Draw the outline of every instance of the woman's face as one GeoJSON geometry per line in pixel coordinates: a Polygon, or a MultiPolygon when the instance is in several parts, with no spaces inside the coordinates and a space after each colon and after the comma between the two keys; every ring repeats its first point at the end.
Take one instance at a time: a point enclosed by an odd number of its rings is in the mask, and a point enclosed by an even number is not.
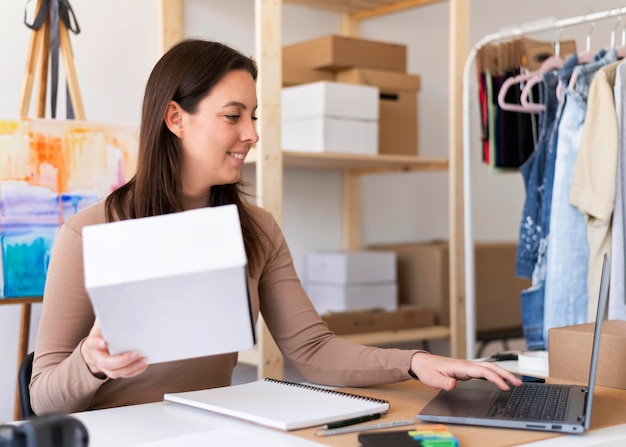
{"type": "Polygon", "coordinates": [[[255,128],[257,102],[255,81],[247,71],[237,70],[227,73],[205,98],[200,102],[196,113],[190,114],[181,110],[182,131],[179,135],[182,145],[182,175],[183,193],[191,195],[205,194],[213,185],[234,184],[240,179],[241,171],[245,158],[251,147],[259,138],[255,128]]]}

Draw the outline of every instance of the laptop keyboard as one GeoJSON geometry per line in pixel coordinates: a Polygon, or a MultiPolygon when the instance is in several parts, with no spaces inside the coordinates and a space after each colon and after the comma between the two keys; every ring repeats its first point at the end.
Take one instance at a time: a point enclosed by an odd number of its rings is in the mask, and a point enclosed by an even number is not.
{"type": "Polygon", "coordinates": [[[503,392],[493,405],[489,412],[489,416],[498,417],[505,417],[519,419],[529,419],[553,421],[562,421],[565,416],[565,411],[568,399],[569,387],[554,385],[522,384],[522,386],[513,388],[512,392],[503,392]]]}

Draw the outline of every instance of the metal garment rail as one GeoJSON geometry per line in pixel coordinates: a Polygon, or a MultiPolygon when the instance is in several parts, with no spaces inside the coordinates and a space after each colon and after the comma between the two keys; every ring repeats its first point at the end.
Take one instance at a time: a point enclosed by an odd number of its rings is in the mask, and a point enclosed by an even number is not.
{"type": "Polygon", "coordinates": [[[557,30],[578,25],[626,15],[626,7],[622,7],[565,19],[549,18],[532,22],[515,27],[505,28],[499,32],[484,36],[470,51],[465,63],[463,77],[463,164],[464,186],[464,237],[466,313],[466,350],[468,358],[473,358],[476,344],[475,285],[475,263],[472,218],[472,193],[470,145],[471,141],[470,128],[470,91],[469,87],[472,77],[472,70],[478,50],[484,45],[530,34],[553,30],[557,30]]]}

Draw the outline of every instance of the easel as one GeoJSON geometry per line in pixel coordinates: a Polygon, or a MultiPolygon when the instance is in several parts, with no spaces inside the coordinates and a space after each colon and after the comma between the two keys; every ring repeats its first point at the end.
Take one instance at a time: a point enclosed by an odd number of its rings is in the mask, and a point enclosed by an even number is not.
{"type": "MultiPolygon", "coordinates": [[[[47,90],[48,66],[48,58],[51,48],[50,31],[51,25],[50,8],[48,7],[48,13],[42,26],[32,32],[28,53],[25,75],[22,90],[18,115],[21,118],[27,118],[29,110],[33,85],[36,76],[38,91],[36,106],[36,117],[43,118],[45,114],[45,105],[47,90]],[[39,61],[39,67],[36,66],[39,61]]],[[[63,59],[69,92],[76,119],[85,121],[85,114],[80,91],[67,27],[63,20],[58,20],[59,42],[59,47],[63,59]]],[[[37,15],[44,4],[51,0],[37,0],[37,15]]]]}
{"type": "MultiPolygon", "coordinates": [[[[36,13],[38,17],[41,10],[46,12],[45,20],[38,29],[33,29],[29,46],[25,76],[23,82],[18,115],[21,119],[27,118],[30,106],[32,90],[35,79],[37,77],[37,85],[36,118],[43,118],[45,114],[45,105],[47,93],[48,65],[51,48],[51,0],[37,0],[36,13]]],[[[85,121],[85,113],[80,93],[68,31],[66,23],[57,16],[58,26],[58,44],[63,60],[71,103],[67,106],[72,108],[76,119],[85,121]]],[[[20,326],[18,344],[17,362],[18,368],[28,353],[30,325],[32,304],[42,302],[42,297],[20,297],[0,300],[0,304],[16,304],[21,306],[20,326]]],[[[16,387],[14,419],[21,419],[21,408],[18,389],[16,387]]],[[[71,10],[66,0],[63,5],[71,10]]],[[[52,110],[53,116],[56,111],[52,110]]]]}

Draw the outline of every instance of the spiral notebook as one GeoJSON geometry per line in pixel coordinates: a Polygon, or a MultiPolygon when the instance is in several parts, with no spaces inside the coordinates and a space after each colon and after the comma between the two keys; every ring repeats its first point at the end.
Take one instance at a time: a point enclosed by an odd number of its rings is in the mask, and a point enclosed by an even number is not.
{"type": "Polygon", "coordinates": [[[196,391],[164,394],[164,400],[194,407],[283,430],[291,430],[317,426],[355,417],[385,413],[390,410],[389,402],[385,400],[298,383],[277,380],[268,378],[238,385],[196,391]]]}

